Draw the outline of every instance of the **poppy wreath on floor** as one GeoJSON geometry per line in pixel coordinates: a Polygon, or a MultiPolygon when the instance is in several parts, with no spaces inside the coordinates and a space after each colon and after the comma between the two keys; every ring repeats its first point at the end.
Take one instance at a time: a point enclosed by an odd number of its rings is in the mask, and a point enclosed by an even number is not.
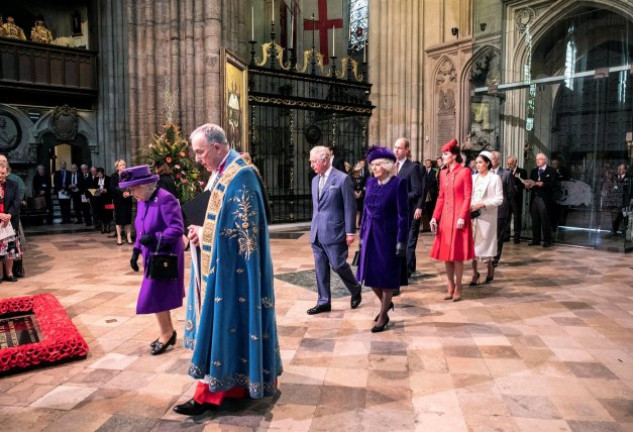
{"type": "Polygon", "coordinates": [[[31,340],[38,340],[33,343],[16,344],[17,340],[13,340],[12,344],[6,341],[7,334],[5,328],[0,337],[3,339],[0,344],[0,375],[7,373],[37,366],[51,364],[74,359],[85,358],[89,347],[55,296],[48,294],[39,295],[5,299],[0,301],[0,322],[10,323],[4,327],[14,327],[20,318],[12,321],[10,317],[26,315],[26,331],[31,334],[31,340]],[[39,327],[39,332],[35,335],[35,328],[30,327],[39,327]],[[31,313],[33,318],[28,317],[31,313]]]}

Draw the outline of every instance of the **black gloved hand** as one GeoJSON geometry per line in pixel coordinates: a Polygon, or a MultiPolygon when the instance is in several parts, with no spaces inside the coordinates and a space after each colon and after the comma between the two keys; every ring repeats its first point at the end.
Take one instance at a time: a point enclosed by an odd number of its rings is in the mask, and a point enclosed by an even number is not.
{"type": "Polygon", "coordinates": [[[130,261],[130,265],[132,269],[136,272],[140,271],[139,270],[139,267],[137,262],[140,254],[140,249],[134,248],[133,251],[130,261]]]}
{"type": "Polygon", "coordinates": [[[146,235],[142,235],[139,240],[140,244],[145,245],[143,246],[148,246],[152,245],[154,241],[154,237],[153,235],[145,234],[146,235]]]}
{"type": "Polygon", "coordinates": [[[398,242],[396,246],[396,256],[399,257],[405,257],[406,255],[406,247],[404,243],[400,242],[398,242]]]}

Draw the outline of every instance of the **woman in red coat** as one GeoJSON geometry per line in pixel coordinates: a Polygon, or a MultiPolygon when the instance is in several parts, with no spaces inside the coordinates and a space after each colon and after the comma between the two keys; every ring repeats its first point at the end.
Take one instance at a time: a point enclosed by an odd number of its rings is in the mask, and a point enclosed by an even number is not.
{"type": "Polygon", "coordinates": [[[462,278],[464,262],[475,258],[470,213],[470,205],[472,189],[472,176],[470,170],[461,166],[461,157],[458,142],[454,139],[445,144],[441,149],[442,153],[442,161],[446,169],[441,170],[439,180],[440,186],[438,199],[430,224],[432,231],[437,232],[430,256],[435,259],[445,261],[448,284],[448,291],[445,300],[461,301],[462,278]]]}

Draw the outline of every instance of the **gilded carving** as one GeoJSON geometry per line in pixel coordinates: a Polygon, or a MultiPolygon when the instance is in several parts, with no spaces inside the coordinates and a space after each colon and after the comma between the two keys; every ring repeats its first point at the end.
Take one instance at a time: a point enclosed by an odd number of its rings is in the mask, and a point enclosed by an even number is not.
{"type": "Polygon", "coordinates": [[[314,101],[303,101],[281,98],[275,98],[249,95],[249,102],[287,106],[298,107],[312,109],[320,109],[325,108],[325,109],[371,115],[371,108],[357,107],[350,107],[342,105],[322,103],[314,101]]]}

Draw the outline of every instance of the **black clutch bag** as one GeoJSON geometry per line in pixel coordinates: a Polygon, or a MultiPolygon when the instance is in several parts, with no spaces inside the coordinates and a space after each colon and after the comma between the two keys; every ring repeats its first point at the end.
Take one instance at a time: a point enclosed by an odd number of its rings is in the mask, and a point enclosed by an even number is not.
{"type": "Polygon", "coordinates": [[[470,216],[471,216],[471,220],[474,219],[475,219],[480,216],[481,216],[481,212],[478,208],[477,210],[471,211],[470,216]]]}
{"type": "Polygon", "coordinates": [[[178,276],[178,257],[176,254],[168,253],[160,253],[159,250],[162,236],[161,234],[155,252],[149,254],[147,277],[151,279],[160,280],[175,280],[178,276]]]}

